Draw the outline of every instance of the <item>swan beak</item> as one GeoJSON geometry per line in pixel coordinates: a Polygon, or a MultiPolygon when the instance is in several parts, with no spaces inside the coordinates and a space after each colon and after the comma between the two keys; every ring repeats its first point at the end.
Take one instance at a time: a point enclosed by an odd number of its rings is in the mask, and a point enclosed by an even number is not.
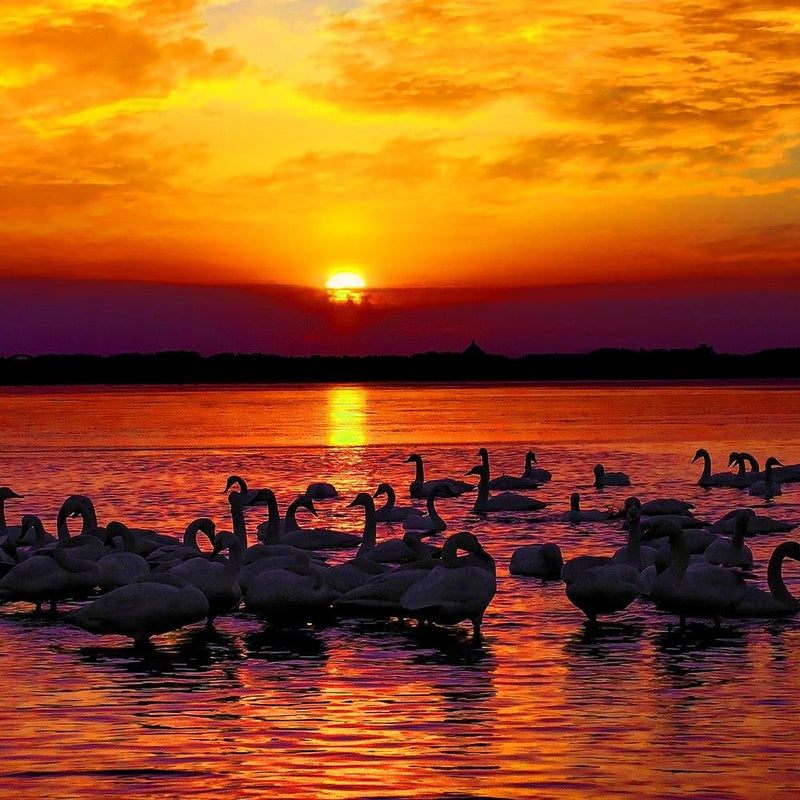
{"type": "Polygon", "coordinates": [[[408,463],[411,462],[415,460],[413,456],[414,455],[411,455],[405,459],[404,463],[408,463]]]}
{"type": "Polygon", "coordinates": [[[8,497],[11,498],[23,498],[24,496],[13,491],[14,490],[8,489],[8,497]]]}
{"type": "Polygon", "coordinates": [[[363,500],[362,500],[358,497],[356,497],[349,503],[347,507],[352,507],[362,505],[364,504],[363,500]]]}
{"type": "Polygon", "coordinates": [[[465,473],[464,472],[465,477],[466,475],[479,474],[480,468],[477,466],[475,466],[465,473]]]}

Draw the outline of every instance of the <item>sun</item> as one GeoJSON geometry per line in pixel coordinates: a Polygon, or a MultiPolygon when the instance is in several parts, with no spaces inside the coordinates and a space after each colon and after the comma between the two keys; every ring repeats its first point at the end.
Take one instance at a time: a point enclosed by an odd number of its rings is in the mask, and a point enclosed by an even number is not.
{"type": "Polygon", "coordinates": [[[331,276],[326,284],[327,288],[332,290],[341,289],[361,289],[365,288],[365,282],[362,276],[354,272],[339,272],[331,276]]]}
{"type": "Polygon", "coordinates": [[[363,302],[364,296],[365,282],[362,276],[357,273],[350,271],[344,271],[336,273],[329,278],[326,284],[328,292],[328,299],[334,303],[338,303],[359,304],[363,302]]]}

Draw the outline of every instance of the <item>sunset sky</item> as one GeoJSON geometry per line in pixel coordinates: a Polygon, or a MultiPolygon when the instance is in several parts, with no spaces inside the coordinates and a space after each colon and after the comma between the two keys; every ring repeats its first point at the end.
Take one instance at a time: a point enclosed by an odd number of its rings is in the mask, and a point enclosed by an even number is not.
{"type": "Polygon", "coordinates": [[[154,314],[138,345],[303,352],[415,349],[432,303],[453,313],[440,317],[442,345],[466,344],[476,332],[506,352],[616,345],[671,346],[708,341],[725,350],[800,343],[800,2],[545,0],[385,0],[4,0],[0,5],[0,290],[16,304],[0,321],[2,353],[90,348],[95,334],[99,349],[137,349],[136,334],[85,326],[100,305],[154,314]],[[370,320],[343,319],[319,290],[339,270],[357,271],[367,282],[370,320]],[[243,294],[247,313],[284,314],[283,335],[234,335],[243,294]],[[216,284],[218,339],[200,343],[197,297],[216,284]],[[66,285],[73,300],[72,340],[54,332],[66,285]],[[186,336],[159,338],[154,304],[168,304],[171,320],[186,336]],[[530,322],[549,310],[553,326],[530,322]],[[38,310],[15,307],[35,297],[38,310]],[[625,329],[626,312],[640,322],[625,329]],[[255,294],[225,287],[256,286],[255,294]]]}

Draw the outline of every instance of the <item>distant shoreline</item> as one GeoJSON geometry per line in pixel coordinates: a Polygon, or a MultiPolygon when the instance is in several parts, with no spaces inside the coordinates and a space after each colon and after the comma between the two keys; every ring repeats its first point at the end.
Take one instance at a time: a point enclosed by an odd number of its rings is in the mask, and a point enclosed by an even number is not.
{"type": "Polygon", "coordinates": [[[667,381],[800,380],[800,347],[766,350],[748,354],[718,354],[707,344],[693,349],[658,350],[602,349],[577,354],[541,354],[512,357],[488,354],[474,343],[461,353],[429,352],[408,356],[322,356],[296,357],[262,354],[218,354],[206,357],[191,351],[171,351],[149,354],[128,353],[110,356],[82,355],[22,355],[0,358],[0,386],[119,385],[354,383],[472,383],[505,382],[667,381]]]}

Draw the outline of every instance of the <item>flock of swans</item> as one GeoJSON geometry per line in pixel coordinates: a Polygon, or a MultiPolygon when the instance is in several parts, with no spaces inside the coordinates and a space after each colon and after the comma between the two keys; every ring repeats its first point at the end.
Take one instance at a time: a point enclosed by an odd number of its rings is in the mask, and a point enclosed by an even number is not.
{"type": "MultiPolygon", "coordinates": [[[[314,482],[280,514],[275,492],[268,488],[250,488],[244,478],[232,474],[225,484],[230,513],[230,531],[218,531],[213,520],[203,517],[190,522],[182,539],[115,521],[100,526],[93,502],[84,495],[69,495],[57,514],[55,535],[48,532],[38,515],[23,514],[19,525],[7,525],[5,503],[24,499],[9,487],[0,488],[0,603],[27,602],[56,614],[59,602],[78,602],[78,608],[65,615],[66,621],[94,634],[126,635],[142,646],[153,636],[204,621],[211,627],[217,617],[241,609],[279,627],[304,625],[325,618],[360,616],[417,620],[418,624],[452,625],[469,620],[476,638],[498,585],[495,561],[473,533],[464,529],[435,544],[448,528],[435,503],[475,491],[474,513],[481,516],[498,512],[541,512],[547,504],[527,494],[552,478],[550,471],[538,467],[534,452],[527,452],[523,473],[492,478],[488,450],[480,448],[479,461],[463,477],[476,476],[478,486],[453,477],[426,481],[422,456],[411,454],[416,474],[408,489],[411,500],[425,500],[425,509],[398,505],[393,486],[382,482],[373,493],[359,492],[348,505],[364,509],[364,526],[360,531],[302,527],[297,516],[302,511],[317,516],[317,503],[339,497],[331,483],[314,482]],[[377,537],[383,522],[403,526],[403,536],[377,537]],[[253,534],[247,530],[246,512],[267,513],[253,534]],[[336,564],[327,563],[331,552],[355,549],[353,557],[336,564]]],[[[753,554],[744,539],[760,534],[790,531],[795,525],[737,507],[713,524],[695,517],[691,503],[671,498],[627,499],[621,511],[580,509],[580,496],[573,492],[569,510],[549,518],[570,524],[607,523],[627,528],[627,544],[612,553],[579,555],[564,562],[558,543],[540,542],[516,548],[509,563],[510,574],[564,583],[566,597],[594,624],[599,617],[623,610],[641,596],[685,623],[687,617],[714,619],[796,614],[800,604],[787,588],[781,570],[786,557],[800,561],[800,543],[788,541],[777,546],[769,559],[766,590],[753,584],[753,554]]],[[[781,495],[781,485],[800,481],[800,465],[786,466],[769,457],[763,471],[749,453],[731,452],[727,471],[712,474],[710,453],[700,448],[693,460],[704,460],[699,486],[735,488],[766,499],[781,495]]],[[[628,475],[594,467],[594,487],[632,485],[628,475]]]]}

